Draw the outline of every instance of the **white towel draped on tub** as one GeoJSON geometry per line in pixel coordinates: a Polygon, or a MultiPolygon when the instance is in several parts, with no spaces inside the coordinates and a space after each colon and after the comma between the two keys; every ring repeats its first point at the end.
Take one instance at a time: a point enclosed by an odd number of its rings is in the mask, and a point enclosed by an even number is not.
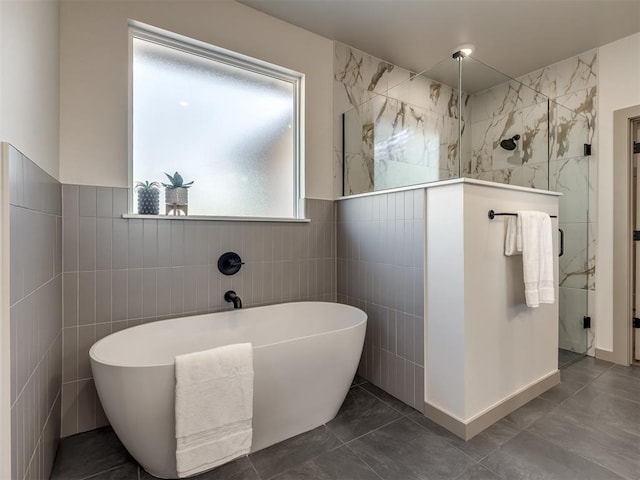
{"type": "Polygon", "coordinates": [[[204,351],[177,356],[175,360],[176,387],[175,392],[175,413],[177,448],[176,452],[177,472],[179,477],[186,477],[215,467],[249,452],[252,440],[253,374],[252,345],[248,343],[225,346],[204,351]]]}
{"type": "Polygon", "coordinates": [[[517,211],[517,217],[509,216],[505,241],[505,255],[510,256],[522,253],[523,259],[523,270],[526,304],[530,307],[537,307],[542,303],[554,304],[555,296],[553,272],[553,255],[552,228],[550,216],[546,213],[534,211],[517,211]]]}

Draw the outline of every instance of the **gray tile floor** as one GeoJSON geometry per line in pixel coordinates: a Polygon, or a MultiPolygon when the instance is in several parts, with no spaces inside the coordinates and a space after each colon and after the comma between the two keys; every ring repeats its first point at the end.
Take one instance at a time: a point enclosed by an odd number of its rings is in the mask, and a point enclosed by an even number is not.
{"type": "MultiPolygon", "coordinates": [[[[355,381],[337,417],[326,425],[230,463],[195,478],[199,480],[291,480],[295,479],[334,480],[447,480],[544,479],[569,480],[640,479],[640,368],[618,366],[586,357],[562,369],[562,383],[506,417],[470,441],[464,442],[428,420],[419,413],[361,379],[355,381]]],[[[132,460],[109,427],[63,439],[61,443],[51,479],[134,480],[153,479],[132,460]]]]}
{"type": "Polygon", "coordinates": [[[562,349],[558,349],[558,367],[561,368],[566,367],[584,357],[586,355],[579,353],[562,349]]]}

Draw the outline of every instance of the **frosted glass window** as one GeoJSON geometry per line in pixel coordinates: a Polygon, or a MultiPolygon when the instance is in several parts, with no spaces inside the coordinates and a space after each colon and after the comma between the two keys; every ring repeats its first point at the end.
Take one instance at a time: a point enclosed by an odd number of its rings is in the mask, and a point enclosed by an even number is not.
{"type": "MultiPolygon", "coordinates": [[[[297,213],[297,97],[299,79],[266,67],[261,62],[253,68],[247,60],[229,57],[214,50],[210,57],[200,49],[191,52],[188,46],[183,49],[173,41],[168,45],[144,38],[133,36],[132,140],[133,156],[132,181],[167,181],[164,172],[171,174],[178,170],[185,182],[195,181],[189,190],[189,215],[281,217],[295,217],[297,213]]],[[[161,213],[164,213],[164,192],[160,192],[161,213]]]]}

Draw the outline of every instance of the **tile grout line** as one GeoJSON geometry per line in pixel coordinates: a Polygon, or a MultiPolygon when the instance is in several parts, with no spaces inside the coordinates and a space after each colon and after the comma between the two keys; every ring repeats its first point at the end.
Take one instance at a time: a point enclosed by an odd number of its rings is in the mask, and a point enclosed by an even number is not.
{"type": "Polygon", "coordinates": [[[49,278],[43,283],[36,287],[28,293],[24,295],[18,300],[17,300],[12,304],[9,305],[9,308],[15,307],[17,305],[27,299],[31,296],[35,295],[37,292],[56,280],[63,273],[62,272],[55,274],[49,278]]]}
{"type": "Polygon", "coordinates": [[[594,459],[585,457],[581,454],[574,451],[566,448],[554,442],[543,437],[535,432],[527,431],[527,433],[536,437],[545,443],[562,448],[564,450],[569,453],[578,457],[585,461],[596,465],[613,474],[622,478],[622,479],[627,478],[620,474],[603,465],[594,459]]]}
{"type": "Polygon", "coordinates": [[[258,479],[258,480],[262,480],[262,478],[257,469],[253,463],[250,457],[250,454],[249,454],[246,456],[248,460],[251,467],[255,473],[258,479]]]}
{"type": "Polygon", "coordinates": [[[358,453],[353,450],[350,446],[345,444],[344,447],[346,448],[354,455],[368,468],[381,480],[384,480],[382,476],[378,474],[378,472],[362,458],[358,454],[358,453]]]}
{"type": "Polygon", "coordinates": [[[600,373],[598,374],[586,383],[569,397],[566,400],[571,397],[576,395],[583,390],[588,387],[599,378],[606,373],[611,370],[615,364],[612,364],[600,373]]]}
{"type": "Polygon", "coordinates": [[[406,417],[405,416],[401,416],[378,427],[364,434],[358,436],[348,441],[344,442],[344,445],[347,446],[356,441],[359,440],[368,435],[376,432],[396,422],[401,420],[406,417]]]}
{"type": "MultiPolygon", "coordinates": [[[[119,469],[131,462],[126,462],[108,469],[96,472],[84,477],[83,477],[78,480],[89,480],[99,475],[119,469]]],[[[136,462],[137,471],[139,476],[139,465],[136,462]]]]}
{"type": "MultiPolygon", "coordinates": [[[[270,480],[275,478],[307,462],[314,460],[324,454],[333,451],[346,445],[340,438],[327,427],[327,424],[320,425],[334,438],[340,442],[340,445],[336,446],[311,457],[302,462],[288,468],[269,477],[264,480],[270,480]]],[[[263,480],[252,461],[251,463],[259,478],[263,480]]],[[[283,442],[287,440],[286,438],[283,442]]],[[[246,456],[249,458],[249,455],[246,456]]]]}
{"type": "MultiPolygon", "coordinates": [[[[448,439],[431,433],[431,432],[426,426],[422,425],[408,416],[406,418],[422,429],[428,432],[432,435],[443,440],[450,446],[457,450],[464,455],[472,460],[477,464],[492,453],[486,455],[479,460],[477,460],[468,453],[464,451],[448,439]]],[[[498,449],[500,446],[498,444],[498,449]]],[[[467,442],[469,441],[464,441],[467,442]]]]}
{"type": "Polygon", "coordinates": [[[60,331],[56,336],[48,347],[47,350],[42,357],[35,366],[33,370],[27,379],[24,386],[22,388],[19,393],[16,393],[16,399],[10,407],[11,410],[17,403],[20,398],[24,393],[29,383],[45,358],[49,353],[57,339],[61,335],[62,331],[60,331]]]}
{"type": "MultiPolygon", "coordinates": [[[[501,477],[498,473],[482,462],[484,460],[488,457],[488,455],[478,462],[478,465],[480,465],[484,468],[488,470],[490,472],[496,475],[496,477],[501,478],[501,477]]],[[[502,445],[500,445],[496,451],[499,449],[500,449],[504,446],[502,445]]],[[[508,443],[508,441],[504,443],[508,443]]],[[[511,440],[510,438],[509,442],[511,440]]]]}
{"type": "MultiPolygon", "coordinates": [[[[553,441],[542,436],[534,431],[530,430],[536,423],[544,418],[580,392],[589,386],[608,371],[612,371],[615,364],[612,364],[596,376],[577,391],[558,404],[551,410],[540,417],[522,430],[519,434],[525,431],[529,434],[534,436],[546,443],[562,448],[568,452],[586,461],[599,466],[607,471],[624,478],[622,475],[601,464],[594,459],[588,458],[579,453],[569,449],[565,449],[562,445],[559,445],[553,441]]],[[[606,392],[598,394],[601,395],[605,395],[617,397],[618,396],[612,395],[606,392]]],[[[623,397],[618,397],[619,398],[625,398],[623,397]]],[[[575,363],[570,365],[575,365],[575,363]]]]}
{"type": "Polygon", "coordinates": [[[411,414],[405,414],[396,408],[389,402],[381,398],[374,393],[370,391],[362,386],[366,384],[370,384],[386,393],[398,401],[406,405],[411,408],[414,408],[409,405],[404,403],[402,400],[398,399],[381,388],[369,381],[364,382],[364,383],[350,387],[350,391],[353,388],[358,388],[365,391],[365,392],[384,404],[386,406],[390,408],[404,417],[411,414]]]}
{"type": "MultiPolygon", "coordinates": [[[[406,416],[401,414],[401,416],[364,434],[354,438],[346,442],[339,437],[325,424],[322,424],[328,432],[341,443],[336,446],[311,457],[300,463],[274,475],[265,480],[272,480],[285,473],[301,465],[318,458],[326,453],[334,451],[340,448],[347,447],[348,449],[350,443],[391,424],[405,417],[406,416]]],[[[379,475],[373,469],[372,470],[378,477],[379,475]]],[[[262,477],[258,474],[260,479],[262,480],[262,477]]],[[[367,467],[371,468],[366,462],[367,467]]],[[[258,473],[254,466],[252,462],[254,469],[258,473]]],[[[364,461],[358,456],[360,460],[364,461]]],[[[370,392],[366,392],[372,395],[370,392]]]]}

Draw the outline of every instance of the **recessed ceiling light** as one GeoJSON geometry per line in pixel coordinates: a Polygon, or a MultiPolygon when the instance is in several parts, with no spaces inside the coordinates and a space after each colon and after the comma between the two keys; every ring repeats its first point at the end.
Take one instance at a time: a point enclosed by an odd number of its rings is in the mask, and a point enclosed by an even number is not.
{"type": "Polygon", "coordinates": [[[467,44],[457,47],[453,54],[453,58],[465,57],[470,56],[473,51],[473,45],[472,45],[467,44]]]}
{"type": "Polygon", "coordinates": [[[180,106],[185,107],[189,106],[189,103],[186,101],[180,101],[179,104],[180,106]]]}

